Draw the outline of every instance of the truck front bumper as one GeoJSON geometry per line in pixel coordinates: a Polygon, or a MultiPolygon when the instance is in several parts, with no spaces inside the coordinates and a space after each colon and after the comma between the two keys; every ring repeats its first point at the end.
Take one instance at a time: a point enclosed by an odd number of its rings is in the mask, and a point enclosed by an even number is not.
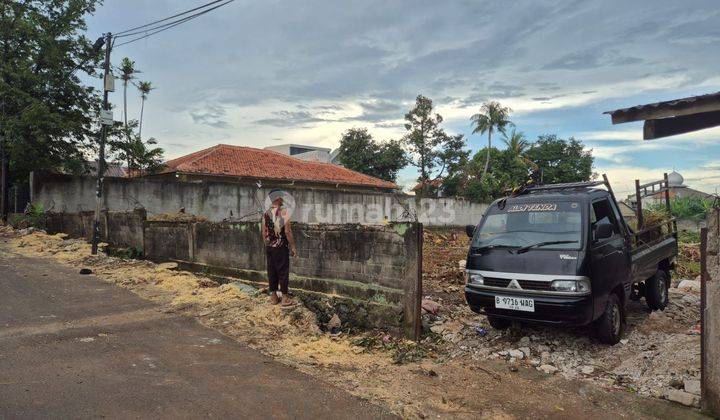
{"type": "Polygon", "coordinates": [[[488,290],[467,286],[465,286],[465,295],[467,303],[474,312],[489,315],[495,317],[534,323],[574,326],[586,325],[593,321],[593,300],[591,295],[575,296],[563,296],[544,294],[538,294],[518,293],[512,290],[502,291],[488,290]],[[529,312],[495,308],[495,295],[506,296],[514,296],[534,299],[534,312],[529,312]]]}

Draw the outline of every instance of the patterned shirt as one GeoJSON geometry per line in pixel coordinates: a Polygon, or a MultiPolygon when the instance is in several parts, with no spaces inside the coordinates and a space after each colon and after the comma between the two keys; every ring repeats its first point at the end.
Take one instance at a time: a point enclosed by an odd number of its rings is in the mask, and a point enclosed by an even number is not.
{"type": "Polygon", "coordinates": [[[282,208],[271,207],[264,213],[263,218],[265,226],[265,237],[267,246],[275,248],[288,247],[288,242],[285,230],[285,223],[289,221],[284,215],[284,212],[282,208]]]}

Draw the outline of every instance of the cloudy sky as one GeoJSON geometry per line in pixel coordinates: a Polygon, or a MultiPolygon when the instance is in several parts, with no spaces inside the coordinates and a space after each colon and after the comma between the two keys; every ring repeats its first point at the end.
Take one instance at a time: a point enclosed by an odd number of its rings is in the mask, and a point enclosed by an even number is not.
{"type": "MultiPolygon", "coordinates": [[[[720,11],[716,0],[576,1],[543,0],[525,1],[427,1],[411,0],[317,1],[237,0],[223,8],[165,32],[113,50],[113,63],[128,55],[144,73],[139,76],[157,86],[146,104],[143,134],[156,137],[170,159],[220,142],[258,147],[291,142],[336,148],[342,132],[351,127],[367,127],[377,139],[397,139],[403,135],[402,119],[420,93],[434,100],[449,132],[464,133],[473,152],[481,147],[486,138],[471,134],[469,118],[485,100],[497,100],[513,109],[512,121],[532,140],[544,132],[579,138],[594,151],[597,173],[607,173],[618,191],[630,191],[634,179],[651,180],[674,168],[685,176],[687,184],[714,193],[720,186],[720,128],[649,142],[642,142],[642,122],[613,126],[604,111],[651,102],[720,91],[720,11]]],[[[118,32],[202,4],[204,0],[107,0],[88,21],[88,34],[92,39],[107,31],[118,32]]],[[[132,93],[128,115],[133,119],[139,112],[139,98],[132,93]]],[[[400,184],[410,185],[417,175],[408,168],[401,173],[400,184]]],[[[123,99],[118,89],[110,100],[119,105],[123,99]]]]}

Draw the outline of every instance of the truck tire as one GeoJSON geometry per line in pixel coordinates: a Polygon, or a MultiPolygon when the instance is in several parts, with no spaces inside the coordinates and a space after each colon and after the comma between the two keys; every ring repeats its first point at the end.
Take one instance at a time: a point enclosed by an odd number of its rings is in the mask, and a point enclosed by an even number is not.
{"type": "Polygon", "coordinates": [[[596,322],[594,327],[598,339],[603,343],[613,345],[619,342],[623,334],[624,326],[623,312],[620,303],[619,297],[613,293],[608,298],[605,310],[601,316],[596,322]]]}
{"type": "Polygon", "coordinates": [[[488,316],[488,320],[491,326],[495,329],[500,330],[504,330],[510,327],[511,325],[511,321],[507,319],[494,317],[495,316],[488,316]]]}
{"type": "Polygon", "coordinates": [[[665,270],[658,270],[653,277],[652,277],[645,282],[645,296],[648,307],[652,310],[664,310],[669,300],[668,294],[668,290],[670,282],[670,276],[665,270]]]}

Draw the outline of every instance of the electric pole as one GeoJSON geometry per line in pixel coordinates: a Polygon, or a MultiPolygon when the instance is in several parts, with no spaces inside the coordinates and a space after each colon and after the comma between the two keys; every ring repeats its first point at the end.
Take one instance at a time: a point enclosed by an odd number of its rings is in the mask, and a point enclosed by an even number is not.
{"type": "MultiPolygon", "coordinates": [[[[99,147],[99,154],[97,168],[96,201],[96,207],[93,225],[93,232],[91,254],[97,254],[100,235],[100,216],[102,204],[103,181],[105,170],[105,142],[107,134],[107,125],[101,115],[101,133],[99,147]]],[[[110,57],[112,45],[112,33],[107,33],[105,37],[105,53],[104,66],[103,89],[103,111],[109,111],[110,107],[108,97],[109,91],[114,89],[109,86],[110,72],[110,57]]]]}

